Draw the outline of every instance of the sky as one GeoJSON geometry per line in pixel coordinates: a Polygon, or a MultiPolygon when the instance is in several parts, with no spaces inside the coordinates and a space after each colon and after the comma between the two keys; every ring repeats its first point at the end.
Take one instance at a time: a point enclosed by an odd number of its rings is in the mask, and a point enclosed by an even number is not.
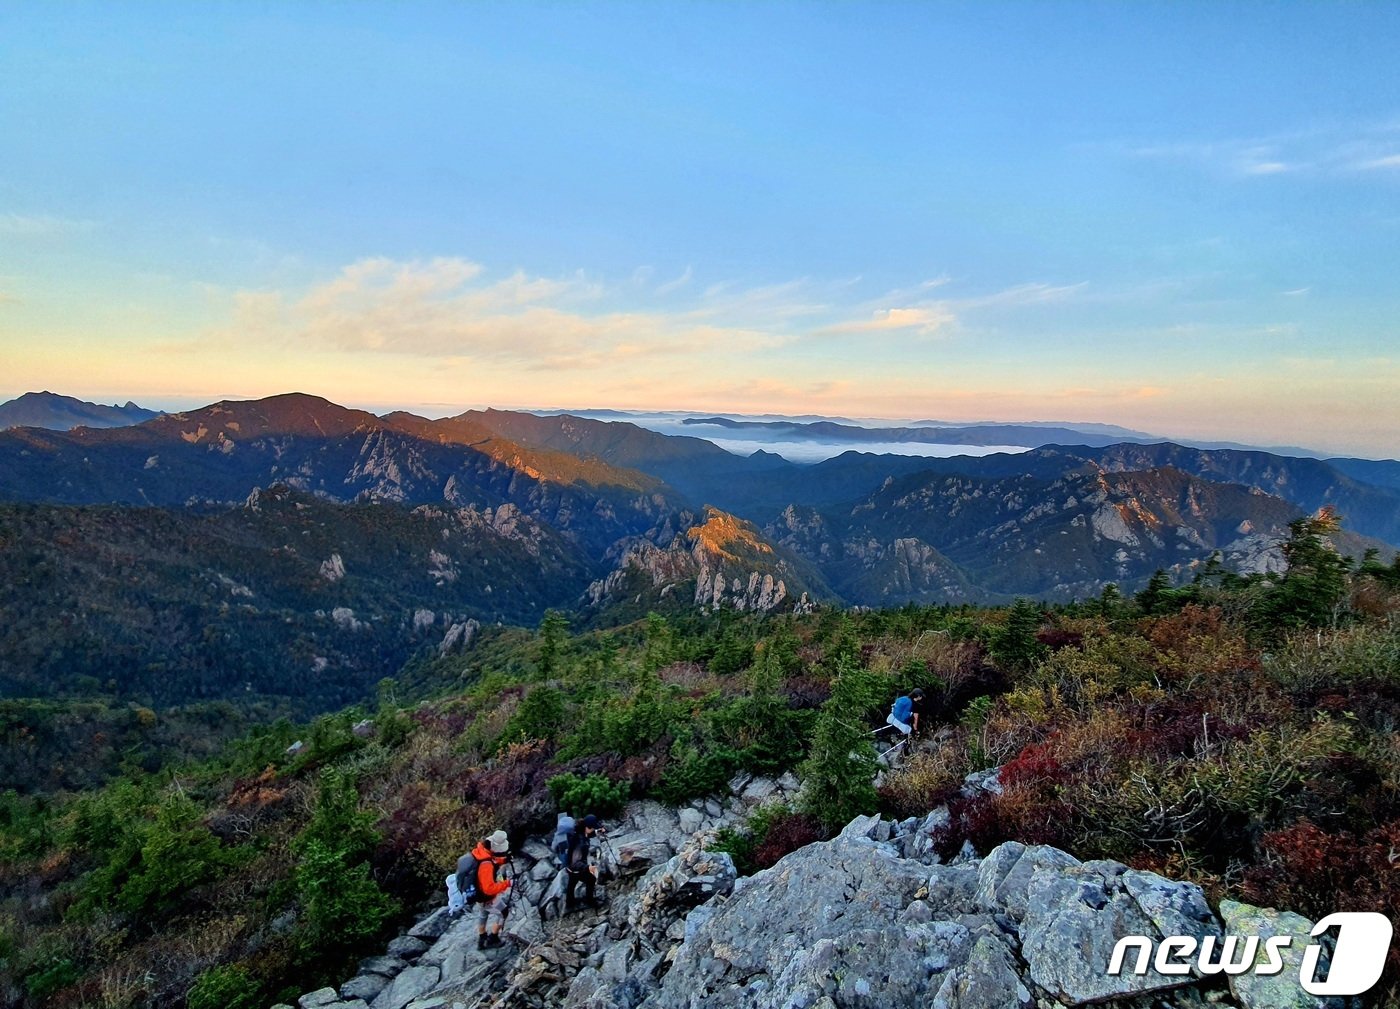
{"type": "Polygon", "coordinates": [[[358,407],[442,415],[478,405],[821,414],[909,419],[1098,421],[1185,438],[1293,445],[1364,456],[1400,456],[1400,4],[1386,3],[490,3],[0,3],[0,398],[38,389],[165,408],[300,390],[358,407]]]}

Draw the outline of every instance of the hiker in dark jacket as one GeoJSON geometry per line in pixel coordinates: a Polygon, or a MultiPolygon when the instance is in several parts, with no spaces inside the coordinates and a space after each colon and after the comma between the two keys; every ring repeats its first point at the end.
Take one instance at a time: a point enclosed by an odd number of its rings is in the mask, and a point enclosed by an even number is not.
{"type": "Polygon", "coordinates": [[[572,911],[578,904],[575,892],[579,883],[583,884],[585,891],[585,902],[591,907],[596,907],[598,903],[595,895],[596,877],[596,868],[590,864],[591,839],[600,830],[598,818],[590,813],[569,833],[565,857],[565,866],[569,875],[565,892],[565,913],[572,911]]]}
{"type": "Polygon", "coordinates": [[[510,880],[500,879],[499,875],[509,853],[509,841],[505,831],[498,830],[478,843],[471,853],[462,857],[458,864],[458,890],[463,893],[474,892],[477,911],[478,951],[502,945],[501,932],[510,907],[512,884],[510,880]],[[473,864],[475,868],[475,879],[469,878],[473,864]]]}

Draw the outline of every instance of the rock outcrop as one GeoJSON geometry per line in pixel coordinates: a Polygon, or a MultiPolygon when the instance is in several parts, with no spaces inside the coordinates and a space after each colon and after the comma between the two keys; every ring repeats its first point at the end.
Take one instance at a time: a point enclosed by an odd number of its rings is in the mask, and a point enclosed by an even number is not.
{"type": "MultiPolygon", "coordinates": [[[[678,811],[643,802],[631,806],[602,854],[612,898],[606,910],[550,919],[527,905],[508,918],[505,948],[478,952],[473,917],[452,921],[443,908],[424,919],[344,985],[307,994],[304,1005],[381,1009],[470,1009],[561,1006],[570,1009],[1043,1009],[1093,1005],[1129,1009],[1201,1009],[1209,1005],[1253,1009],[1343,1009],[1300,990],[1296,958],[1274,976],[1162,972],[1149,960],[1144,973],[1107,971],[1116,944],[1126,936],[1185,936],[1217,944],[1227,935],[1307,935],[1312,924],[1299,916],[1225,901],[1218,919],[1198,886],[1106,861],[1083,862],[1056,848],[1005,842],[980,859],[968,849],[950,864],[941,863],[930,838],[948,822],[946,809],[895,823],[876,816],[858,817],[834,839],[801,848],[755,876],[739,878],[728,854],[710,850],[716,831],[768,799],[789,796],[797,782],[739,777],[724,802],[698,802],[678,811]]],[[[554,869],[542,841],[523,844],[522,896],[537,904],[554,869]]]]}
{"type": "Polygon", "coordinates": [[[766,612],[796,605],[810,607],[807,590],[821,586],[820,576],[791,552],[774,546],[754,525],[714,508],[706,508],[700,519],[686,512],[681,518],[681,531],[666,527],[650,535],[625,541],[614,548],[615,569],[590,585],[583,600],[594,607],[642,592],[660,599],[693,582],[692,602],[699,607],[716,610],[725,607],[746,611],[766,612]]]}

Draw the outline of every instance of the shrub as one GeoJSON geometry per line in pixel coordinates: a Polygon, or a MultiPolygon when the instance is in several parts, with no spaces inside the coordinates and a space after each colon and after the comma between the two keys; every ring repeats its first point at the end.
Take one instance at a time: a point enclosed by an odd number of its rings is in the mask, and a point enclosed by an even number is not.
{"type": "Polygon", "coordinates": [[[385,923],[397,910],[397,904],[382,891],[370,876],[368,863],[348,864],[344,853],[315,839],[303,843],[295,875],[298,896],[303,912],[304,943],[317,955],[323,956],[337,948],[351,947],[377,934],[385,923]]]}
{"type": "Polygon", "coordinates": [[[917,752],[898,769],[887,774],[879,790],[880,806],[897,819],[923,815],[943,804],[956,795],[967,772],[976,769],[970,767],[966,751],[949,741],[932,752],[917,752]]]}
{"type": "Polygon", "coordinates": [[[1048,649],[1036,639],[1041,623],[1041,612],[1038,606],[1026,599],[1017,599],[1013,606],[1008,610],[1005,623],[994,632],[989,646],[993,657],[1004,668],[1017,672],[1028,672],[1048,649]]]}
{"type": "Polygon", "coordinates": [[[502,735],[501,745],[528,740],[555,741],[564,726],[566,710],[565,699],[562,691],[550,686],[539,686],[532,690],[523,699],[508,723],[502,735]]]}
{"type": "Polygon", "coordinates": [[[658,796],[668,804],[677,805],[694,798],[718,794],[727,789],[728,782],[741,765],[741,753],[728,747],[716,745],[701,752],[692,747],[672,756],[681,758],[669,765],[658,788],[658,796]]]}
{"type": "Polygon", "coordinates": [[[776,864],[783,856],[804,846],[821,840],[827,836],[820,823],[815,817],[795,811],[785,803],[779,802],[761,806],[750,815],[742,828],[723,828],[709,849],[728,852],[740,875],[748,875],[776,864]]]}
{"type": "Polygon", "coordinates": [[[755,868],[761,870],[772,866],[787,854],[807,845],[821,840],[826,836],[820,823],[813,817],[800,813],[784,810],[771,820],[753,851],[753,861],[755,868]]]}
{"type": "Polygon", "coordinates": [[[238,965],[220,965],[201,973],[187,993],[187,1009],[259,1009],[265,1000],[261,998],[260,982],[244,968],[238,965]]]}
{"type": "Polygon", "coordinates": [[[600,816],[614,815],[621,811],[629,795],[629,786],[622,782],[614,783],[604,775],[596,774],[580,777],[570,772],[551,778],[546,784],[560,809],[578,814],[591,812],[600,816]]]}

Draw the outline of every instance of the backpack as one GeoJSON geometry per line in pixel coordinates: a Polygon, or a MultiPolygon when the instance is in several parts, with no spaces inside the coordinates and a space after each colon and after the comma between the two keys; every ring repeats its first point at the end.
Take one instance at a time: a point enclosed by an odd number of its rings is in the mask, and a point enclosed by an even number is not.
{"type": "Polygon", "coordinates": [[[561,866],[565,864],[569,843],[569,838],[575,828],[575,820],[565,812],[561,812],[558,817],[555,833],[552,840],[551,848],[561,866]]]}
{"type": "Polygon", "coordinates": [[[455,872],[446,877],[445,882],[447,893],[447,908],[449,915],[454,917],[463,913],[467,904],[467,900],[458,888],[457,876],[455,872]]]}
{"type": "Polygon", "coordinates": [[[456,891],[463,905],[479,902],[481,898],[478,887],[479,871],[482,862],[469,852],[459,859],[457,872],[449,877],[449,908],[451,907],[452,893],[456,891]],[[464,888],[461,884],[463,869],[470,864],[470,871],[467,877],[468,883],[464,888]]]}

